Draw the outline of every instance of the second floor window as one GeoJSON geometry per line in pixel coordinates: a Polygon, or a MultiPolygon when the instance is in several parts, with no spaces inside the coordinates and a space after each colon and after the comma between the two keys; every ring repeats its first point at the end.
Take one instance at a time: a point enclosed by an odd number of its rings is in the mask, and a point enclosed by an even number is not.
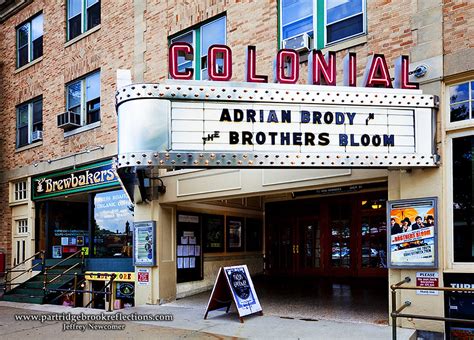
{"type": "Polygon", "coordinates": [[[365,33],[365,4],[366,0],[280,0],[280,34],[282,41],[281,47],[292,48],[303,46],[304,39],[301,38],[306,34],[313,39],[312,48],[322,49],[328,45],[340,41],[365,33]],[[289,41],[294,39],[298,41],[289,41]]]}
{"type": "Polygon", "coordinates": [[[67,111],[71,111],[79,117],[80,125],[86,125],[100,121],[100,72],[98,71],[74,81],[67,85],[67,111]]]}
{"type": "Polygon", "coordinates": [[[19,68],[42,56],[43,54],[43,13],[35,16],[33,18],[19,26],[16,31],[17,41],[17,67],[19,68]]]}
{"type": "Polygon", "coordinates": [[[100,24],[101,19],[100,12],[100,0],[68,0],[67,7],[67,11],[68,41],[75,38],[83,33],[100,24]]]}
{"type": "Polygon", "coordinates": [[[474,119],[474,81],[470,82],[465,82],[460,84],[454,85],[449,87],[450,113],[450,122],[454,122],[461,121],[470,120],[474,119]]]}
{"type": "MultiPolygon", "coordinates": [[[[201,25],[193,29],[187,31],[170,39],[170,43],[179,42],[186,42],[193,46],[194,52],[194,60],[187,60],[183,57],[178,57],[178,69],[182,71],[187,68],[194,68],[195,80],[204,80],[208,79],[207,66],[207,54],[210,46],[216,44],[226,44],[226,18],[225,16],[210,22],[201,25]]],[[[222,63],[222,60],[218,60],[217,63],[222,63]]]]}
{"type": "Polygon", "coordinates": [[[23,104],[22,104],[17,107],[17,123],[16,144],[18,148],[38,141],[42,140],[43,136],[43,123],[42,118],[43,104],[42,97],[41,97],[23,104]]]}

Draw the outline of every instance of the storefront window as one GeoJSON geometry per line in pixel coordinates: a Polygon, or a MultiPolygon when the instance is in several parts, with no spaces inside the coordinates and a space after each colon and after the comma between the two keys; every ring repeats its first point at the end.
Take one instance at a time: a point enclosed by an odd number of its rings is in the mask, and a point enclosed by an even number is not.
{"type": "Polygon", "coordinates": [[[474,136],[465,136],[467,137],[454,138],[452,148],[453,160],[453,223],[454,229],[453,233],[454,239],[454,258],[455,262],[474,262],[474,197],[473,193],[474,189],[474,178],[473,174],[474,168],[474,136]]]}
{"type": "Polygon", "coordinates": [[[93,199],[94,209],[93,207],[94,251],[93,253],[95,257],[132,257],[132,242],[133,208],[128,198],[123,190],[118,190],[107,192],[95,194],[93,199]]]}

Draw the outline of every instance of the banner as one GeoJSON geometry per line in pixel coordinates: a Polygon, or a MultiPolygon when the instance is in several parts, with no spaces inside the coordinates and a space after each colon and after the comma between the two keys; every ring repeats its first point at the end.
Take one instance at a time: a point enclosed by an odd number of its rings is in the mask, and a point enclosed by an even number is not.
{"type": "Polygon", "coordinates": [[[394,268],[418,267],[431,268],[437,268],[437,222],[436,198],[425,198],[421,199],[411,199],[395,201],[389,201],[387,207],[387,212],[389,229],[388,234],[388,241],[389,267],[394,268]]]}

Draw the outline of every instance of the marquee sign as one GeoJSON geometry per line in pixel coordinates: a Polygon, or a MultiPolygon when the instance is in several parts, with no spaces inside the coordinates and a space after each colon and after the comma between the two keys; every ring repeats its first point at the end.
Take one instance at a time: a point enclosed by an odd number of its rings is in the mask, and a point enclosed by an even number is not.
{"type": "Polygon", "coordinates": [[[32,178],[32,193],[33,199],[39,199],[60,196],[85,191],[93,190],[118,185],[118,180],[116,172],[112,167],[112,162],[109,160],[102,162],[88,165],[74,169],[64,171],[36,177],[32,178]]]}
{"type": "Polygon", "coordinates": [[[439,98],[411,89],[369,88],[301,85],[219,82],[169,81],[163,84],[136,84],[124,87],[117,94],[117,106],[119,130],[118,143],[118,167],[138,166],[187,167],[372,167],[396,168],[436,166],[438,160],[435,151],[435,114],[439,98]]]}

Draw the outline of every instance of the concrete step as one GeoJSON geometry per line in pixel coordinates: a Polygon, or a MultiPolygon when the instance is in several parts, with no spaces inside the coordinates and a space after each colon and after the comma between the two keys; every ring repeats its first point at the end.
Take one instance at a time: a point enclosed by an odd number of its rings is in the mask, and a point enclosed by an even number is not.
{"type": "Polygon", "coordinates": [[[16,302],[29,303],[38,304],[42,304],[43,302],[43,295],[39,296],[38,295],[20,294],[7,294],[9,295],[4,295],[2,299],[5,301],[16,302]]]}

